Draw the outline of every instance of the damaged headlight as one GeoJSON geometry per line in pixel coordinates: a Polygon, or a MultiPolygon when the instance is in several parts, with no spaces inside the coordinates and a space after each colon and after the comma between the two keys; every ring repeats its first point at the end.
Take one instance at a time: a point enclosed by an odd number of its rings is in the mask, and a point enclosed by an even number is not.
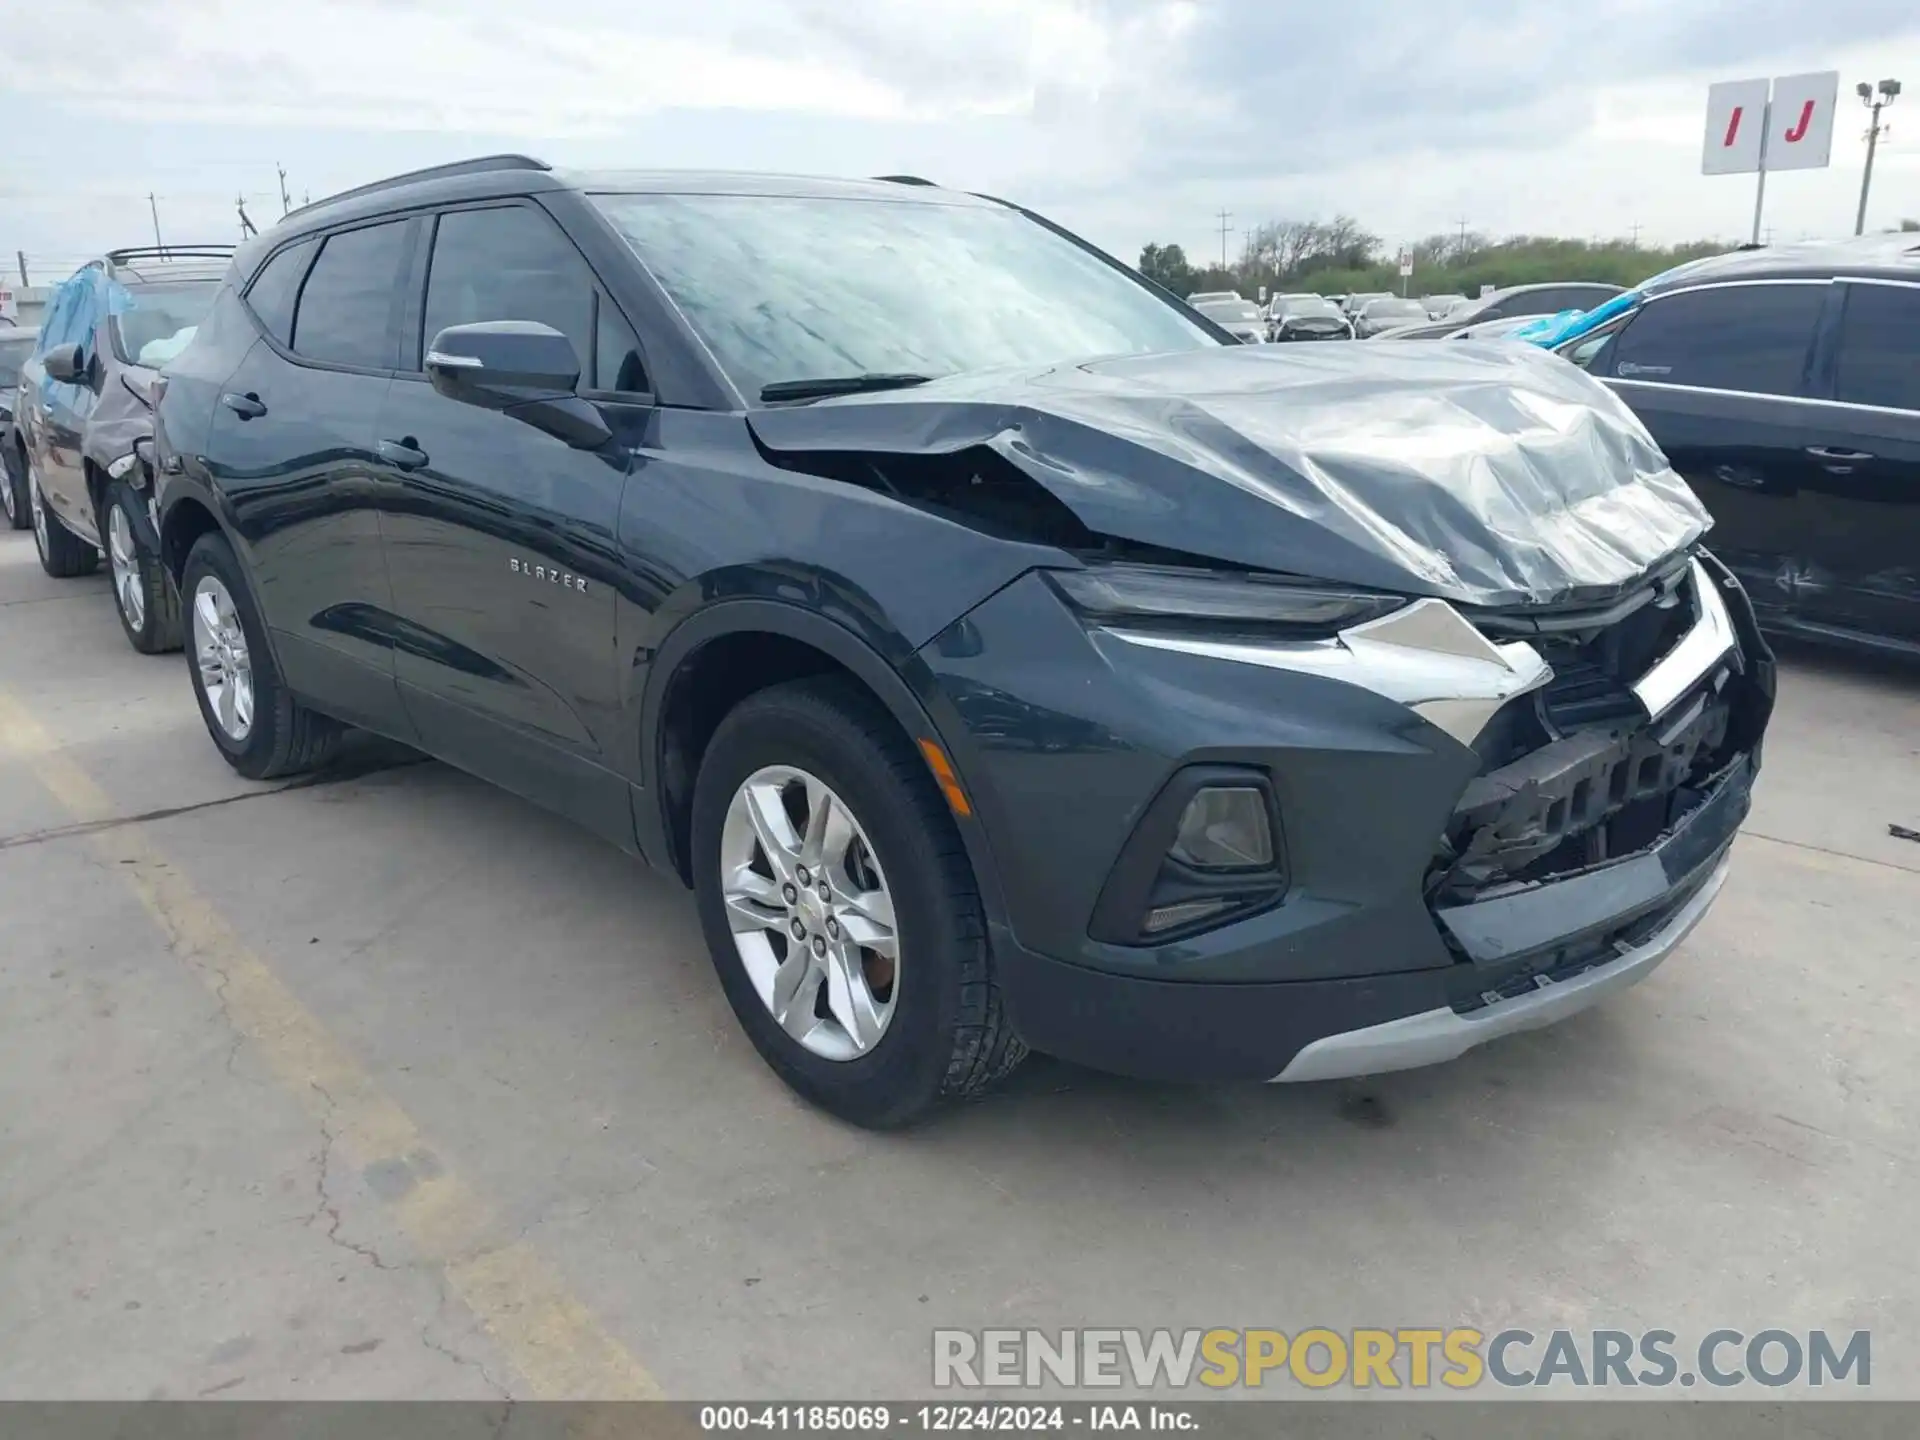
{"type": "Polygon", "coordinates": [[[117,480],[126,478],[139,465],[139,457],[135,452],[129,451],[112,461],[107,468],[107,473],[110,478],[117,480]]]}
{"type": "Polygon", "coordinates": [[[1387,615],[1408,603],[1404,597],[1302,584],[1241,572],[1224,573],[1198,569],[1116,564],[1075,571],[1048,571],[1049,580],[1077,610],[1094,618],[1141,622],[1176,621],[1255,630],[1278,629],[1301,635],[1326,634],[1387,615]]]}

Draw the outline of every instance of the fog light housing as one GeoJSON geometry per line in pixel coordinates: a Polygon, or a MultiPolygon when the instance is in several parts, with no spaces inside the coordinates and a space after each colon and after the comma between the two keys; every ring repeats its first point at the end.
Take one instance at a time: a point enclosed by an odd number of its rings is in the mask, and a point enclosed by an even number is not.
{"type": "Polygon", "coordinates": [[[1195,793],[1182,812],[1169,854],[1172,858],[1197,869],[1211,871],[1268,868],[1273,862],[1273,845],[1265,793],[1251,786],[1209,786],[1195,793]]]}
{"type": "Polygon", "coordinates": [[[1193,766],[1176,773],[1148,807],[1117,859],[1092,914],[1088,932],[1094,940],[1132,946],[1164,944],[1243,919],[1283,900],[1288,882],[1283,832],[1273,789],[1265,773],[1246,766],[1193,766]]]}

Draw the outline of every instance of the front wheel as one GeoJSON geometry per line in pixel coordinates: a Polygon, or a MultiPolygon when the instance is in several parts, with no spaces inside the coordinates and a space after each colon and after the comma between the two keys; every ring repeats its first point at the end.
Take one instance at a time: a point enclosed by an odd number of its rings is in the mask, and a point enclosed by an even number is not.
{"type": "Polygon", "coordinates": [[[140,542],[136,516],[144,507],[139,496],[123,482],[115,482],[108,495],[104,527],[116,608],[128,640],[140,653],[155,654],[181,648],[180,602],[177,589],[159,558],[140,542]]]}
{"type": "Polygon", "coordinates": [[[995,984],[982,907],[964,846],[925,763],[886,712],[850,681],[810,680],[773,687],[747,698],[722,721],[704,757],[695,787],[691,844],[696,894],[703,930],[729,1003],[765,1061],[803,1097],[856,1124],[883,1129],[913,1121],[942,1099],[975,1094],[1007,1075],[1025,1054],[995,984]]]}
{"type": "Polygon", "coordinates": [[[339,724],[301,704],[284,685],[268,645],[264,620],[254,605],[236,555],[223,535],[211,531],[195,543],[183,571],[181,590],[187,612],[188,655],[195,694],[210,735],[228,763],[241,775],[254,779],[270,779],[315,769],[332,756],[341,736],[339,724]]]}

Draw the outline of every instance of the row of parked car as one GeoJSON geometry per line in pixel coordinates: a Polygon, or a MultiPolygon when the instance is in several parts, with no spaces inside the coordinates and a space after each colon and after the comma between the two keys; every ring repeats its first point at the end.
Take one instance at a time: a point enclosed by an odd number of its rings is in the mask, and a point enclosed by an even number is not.
{"type": "Polygon", "coordinates": [[[1492,334],[1541,316],[1589,310],[1622,292],[1622,287],[1601,283],[1569,282],[1510,287],[1476,299],[1447,294],[1410,298],[1380,292],[1328,295],[1307,292],[1276,294],[1263,308],[1234,292],[1197,292],[1187,301],[1247,343],[1361,338],[1425,339],[1492,334]]]}
{"type": "Polygon", "coordinates": [[[1156,1078],[1317,1080],[1426,1063],[1558,1018],[1645,974],[1678,944],[1722,883],[1772,702],[1772,662],[1736,570],[1779,624],[1916,648],[1920,251],[1856,246],[1728,258],[1619,297],[1563,336],[1568,365],[1517,342],[1247,350],[1273,316],[1181,300],[1024,208],[914,180],[561,173],[525,156],[495,156],[395,177],[301,209],[235,252],[115,250],[60,287],[25,363],[6,445],[9,507],[55,577],[110,565],[121,624],[138,650],[179,648],[212,745],[243,776],[280,777],[322,764],[349,725],[397,738],[546,805],[688,882],[724,993],[764,1059],[804,1096],[863,1125],[893,1125],[1002,1078],[1029,1049],[1156,1078]],[[1712,505],[1728,563],[1702,547],[1712,505]]]}

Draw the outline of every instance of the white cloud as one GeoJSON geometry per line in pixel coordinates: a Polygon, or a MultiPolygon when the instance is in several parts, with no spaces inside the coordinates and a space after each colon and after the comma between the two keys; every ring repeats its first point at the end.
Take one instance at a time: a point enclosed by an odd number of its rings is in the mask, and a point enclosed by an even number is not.
{"type": "MultiPolygon", "coordinates": [[[[1752,199],[1742,182],[1698,176],[1698,126],[1709,79],[1837,66],[1847,81],[1895,73],[1920,88],[1920,14],[1908,0],[1828,0],[1809,18],[1785,0],[1426,0],[1297,0],[572,0],[542,9],[506,0],[9,0],[4,28],[11,56],[0,114],[17,135],[57,133],[60,143],[0,150],[0,243],[59,258],[147,230],[146,191],[156,189],[170,231],[230,233],[236,189],[262,220],[277,212],[276,159],[316,193],[479,150],[522,147],[554,161],[854,173],[906,170],[1030,202],[1127,256],[1153,238],[1211,255],[1210,216],[1225,207],[1238,225],[1347,211],[1392,241],[1450,228],[1462,216],[1477,230],[1625,234],[1637,223],[1654,240],[1743,233],[1752,199]]],[[[1861,149],[1851,101],[1836,133],[1833,170],[1781,177],[1770,185],[1769,220],[1782,235],[1849,229],[1861,149]]],[[[1882,151],[1876,220],[1920,211],[1913,144],[1899,137],[1882,151]]]]}

